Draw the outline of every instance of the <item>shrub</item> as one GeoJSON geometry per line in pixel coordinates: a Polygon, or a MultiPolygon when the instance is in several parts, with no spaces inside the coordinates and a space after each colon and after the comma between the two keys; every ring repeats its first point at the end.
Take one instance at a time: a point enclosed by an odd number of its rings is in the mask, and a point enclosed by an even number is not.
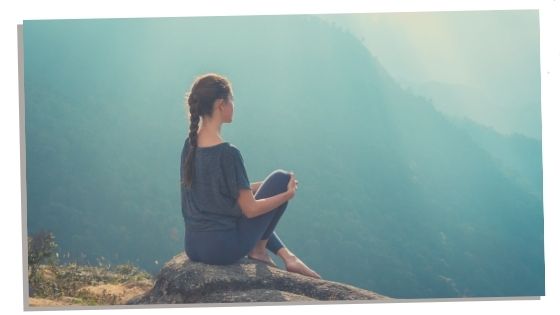
{"type": "Polygon", "coordinates": [[[28,263],[29,285],[29,292],[30,296],[49,296],[59,294],[55,282],[44,279],[39,269],[41,264],[45,264],[51,267],[55,267],[58,262],[58,258],[56,256],[56,250],[58,246],[55,241],[53,233],[49,231],[42,230],[37,233],[28,237],[28,263]]]}

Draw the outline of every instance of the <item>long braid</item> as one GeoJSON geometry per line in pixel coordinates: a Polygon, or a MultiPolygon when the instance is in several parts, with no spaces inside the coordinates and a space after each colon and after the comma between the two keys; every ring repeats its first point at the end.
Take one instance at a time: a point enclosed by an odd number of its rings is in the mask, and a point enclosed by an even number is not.
{"type": "Polygon", "coordinates": [[[213,105],[216,99],[227,99],[231,94],[231,86],[228,79],[215,73],[210,73],[199,77],[195,80],[187,97],[186,102],[189,108],[189,117],[190,121],[189,134],[189,152],[182,167],[185,175],[185,178],[182,183],[185,187],[190,188],[193,182],[193,178],[195,174],[195,155],[198,144],[198,134],[199,124],[201,117],[211,117],[213,112],[213,105]]]}
{"type": "Polygon", "coordinates": [[[190,149],[186,159],[186,186],[190,188],[192,184],[194,175],[195,163],[195,156],[197,145],[198,136],[197,132],[199,127],[200,117],[198,110],[198,100],[196,96],[191,92],[189,94],[188,101],[190,117],[189,138],[190,149]]]}

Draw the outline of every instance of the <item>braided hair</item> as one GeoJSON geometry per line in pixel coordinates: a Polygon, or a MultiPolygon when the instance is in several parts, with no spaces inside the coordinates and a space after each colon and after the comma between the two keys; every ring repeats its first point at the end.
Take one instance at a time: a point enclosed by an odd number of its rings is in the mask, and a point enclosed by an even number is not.
{"type": "Polygon", "coordinates": [[[231,85],[228,79],[223,76],[213,73],[209,73],[196,78],[186,96],[186,104],[188,108],[190,122],[189,133],[188,137],[189,141],[190,149],[183,165],[186,182],[181,183],[190,189],[192,185],[194,174],[194,159],[197,147],[199,122],[201,117],[212,117],[214,102],[219,99],[226,100],[231,94],[231,85]]]}

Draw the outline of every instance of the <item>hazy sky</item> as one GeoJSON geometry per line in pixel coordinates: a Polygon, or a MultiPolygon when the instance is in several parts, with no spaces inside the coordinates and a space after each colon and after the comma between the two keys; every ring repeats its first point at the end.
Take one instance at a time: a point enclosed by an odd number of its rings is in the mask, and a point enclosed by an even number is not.
{"type": "Polygon", "coordinates": [[[540,105],[539,26],[538,10],[525,11],[478,11],[355,14],[320,15],[320,17],[351,31],[366,45],[393,77],[403,85],[433,97],[440,104],[435,104],[438,109],[449,114],[467,116],[479,122],[493,127],[503,133],[520,133],[535,138],[541,138],[540,105]],[[447,86],[451,92],[441,92],[447,86]]]}

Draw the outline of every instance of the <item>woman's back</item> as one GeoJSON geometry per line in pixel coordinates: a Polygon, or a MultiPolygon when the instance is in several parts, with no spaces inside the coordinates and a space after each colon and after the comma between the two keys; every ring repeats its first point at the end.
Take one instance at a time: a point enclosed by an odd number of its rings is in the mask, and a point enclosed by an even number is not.
{"type": "MultiPolygon", "coordinates": [[[[243,214],[237,202],[240,187],[250,189],[250,183],[243,164],[243,160],[238,149],[227,141],[219,144],[207,147],[197,147],[194,163],[194,176],[191,188],[182,186],[181,190],[182,200],[182,211],[186,228],[199,231],[234,229],[237,219],[243,214]]],[[[184,182],[185,176],[183,165],[190,149],[188,137],[184,144],[181,157],[181,181],[184,182]]]]}

